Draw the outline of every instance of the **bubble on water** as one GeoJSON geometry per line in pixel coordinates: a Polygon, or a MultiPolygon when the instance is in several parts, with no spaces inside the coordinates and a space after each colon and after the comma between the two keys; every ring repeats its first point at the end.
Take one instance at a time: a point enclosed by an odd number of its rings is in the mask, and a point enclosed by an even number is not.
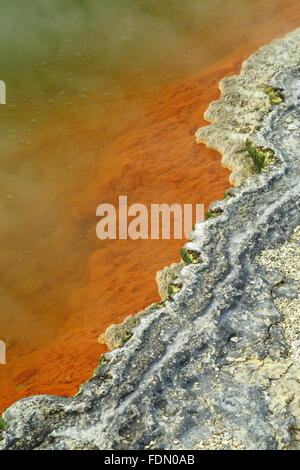
{"type": "Polygon", "coordinates": [[[8,200],[10,200],[14,198],[14,194],[10,193],[9,193],[5,195],[5,198],[8,200]]]}

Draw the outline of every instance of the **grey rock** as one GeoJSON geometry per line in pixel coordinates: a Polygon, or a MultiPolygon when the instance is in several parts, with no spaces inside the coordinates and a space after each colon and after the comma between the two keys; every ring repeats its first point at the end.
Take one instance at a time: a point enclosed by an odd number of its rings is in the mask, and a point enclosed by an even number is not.
{"type": "MultiPolygon", "coordinates": [[[[192,239],[184,248],[201,253],[201,262],[184,265],[176,275],[180,290],[160,304],[151,306],[132,320],[125,322],[128,339],[124,345],[107,353],[91,379],[82,385],[76,397],[36,396],[18,401],[3,414],[9,428],[0,433],[0,449],[277,449],[298,448],[300,427],[299,398],[299,276],[299,218],[300,120],[299,97],[300,69],[298,65],[300,34],[298,30],[257,52],[244,65],[241,75],[223,80],[221,100],[211,105],[207,114],[212,124],[197,133],[198,139],[221,151],[224,164],[234,170],[233,182],[243,185],[230,190],[230,196],[213,204],[211,209],[215,216],[195,228],[192,239]],[[258,174],[253,174],[253,164],[245,148],[247,138],[253,146],[271,149],[274,153],[274,161],[258,174]],[[262,89],[267,84],[280,90],[285,100],[273,107],[262,89]]],[[[113,342],[118,344],[114,331],[113,342]]]]}

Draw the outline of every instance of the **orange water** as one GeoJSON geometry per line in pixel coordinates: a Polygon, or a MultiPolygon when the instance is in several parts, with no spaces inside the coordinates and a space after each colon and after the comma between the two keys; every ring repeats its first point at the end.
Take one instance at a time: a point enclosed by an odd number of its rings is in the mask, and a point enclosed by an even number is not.
{"type": "Polygon", "coordinates": [[[181,241],[157,241],[143,240],[101,241],[96,238],[96,207],[103,202],[116,204],[119,194],[128,194],[129,203],[208,203],[222,197],[228,185],[228,171],[220,167],[220,155],[194,143],[194,131],[204,123],[202,116],[209,103],[218,97],[217,83],[222,77],[238,72],[242,61],[260,46],[298,26],[300,11],[297,1],[245,1],[239,18],[228,18],[225,25],[217,13],[215,29],[202,32],[197,39],[208,37],[202,50],[208,51],[197,60],[196,35],[197,27],[185,32],[180,51],[190,48],[193,61],[186,59],[181,71],[182,59],[174,54],[170,62],[156,70],[134,67],[120,79],[111,96],[98,92],[94,76],[86,99],[84,91],[72,96],[72,89],[68,89],[68,105],[64,95],[55,95],[55,102],[45,103],[42,95],[19,104],[18,115],[10,108],[5,109],[8,131],[13,125],[17,128],[3,140],[2,184],[1,283],[1,304],[0,337],[8,344],[7,365],[0,367],[0,409],[4,408],[17,399],[33,394],[45,393],[73,395],[80,383],[88,378],[105,348],[97,343],[97,338],[108,326],[158,300],[155,273],[164,266],[178,260],[181,241]],[[32,121],[37,115],[39,121],[24,125],[29,114],[32,121]]]}

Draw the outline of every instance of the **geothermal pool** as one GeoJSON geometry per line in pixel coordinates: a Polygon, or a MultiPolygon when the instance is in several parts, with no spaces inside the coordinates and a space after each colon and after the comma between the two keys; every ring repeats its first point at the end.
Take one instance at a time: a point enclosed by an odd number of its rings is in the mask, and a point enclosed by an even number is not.
{"type": "Polygon", "coordinates": [[[7,344],[7,365],[0,365],[0,412],[17,399],[39,393],[70,395],[76,393],[79,384],[90,377],[104,348],[97,343],[97,337],[111,324],[159,300],[155,280],[156,271],[178,259],[183,240],[99,240],[96,236],[96,207],[102,203],[117,203],[119,195],[128,195],[129,203],[158,203],[205,204],[222,197],[228,186],[229,171],[221,167],[219,154],[194,143],[194,131],[204,123],[203,113],[211,101],[219,97],[217,84],[221,78],[239,72],[242,61],[259,47],[299,26],[300,6],[298,0],[178,0],[52,1],[50,5],[40,0],[28,3],[15,0],[1,7],[0,24],[1,78],[7,85],[7,104],[0,106],[1,141],[0,156],[0,199],[1,221],[0,244],[0,338],[7,344]]]}

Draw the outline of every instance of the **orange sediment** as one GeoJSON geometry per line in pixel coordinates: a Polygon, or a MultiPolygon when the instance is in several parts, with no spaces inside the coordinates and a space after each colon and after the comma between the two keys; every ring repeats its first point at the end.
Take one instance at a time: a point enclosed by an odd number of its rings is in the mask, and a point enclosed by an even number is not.
{"type": "MultiPolygon", "coordinates": [[[[87,266],[80,268],[82,272],[80,283],[71,284],[64,294],[68,296],[66,303],[54,305],[49,322],[53,321],[53,312],[62,319],[43,341],[36,345],[33,339],[35,332],[26,331],[26,342],[11,342],[8,350],[6,366],[1,366],[0,389],[0,411],[18,399],[35,394],[55,394],[71,396],[76,393],[78,386],[92,375],[92,370],[97,366],[99,357],[107,349],[97,343],[97,338],[110,324],[121,322],[127,315],[135,313],[159,299],[155,282],[155,273],[166,265],[179,260],[179,250],[183,243],[179,240],[97,240],[95,231],[97,220],[95,213],[97,205],[105,202],[117,205],[119,195],[128,195],[128,204],[139,202],[149,205],[155,203],[206,204],[206,209],[211,201],[222,198],[228,186],[229,171],[221,167],[219,154],[195,143],[194,134],[197,128],[205,124],[203,114],[210,102],[219,96],[218,83],[222,78],[239,72],[242,62],[260,46],[296,27],[298,23],[299,10],[293,2],[291,9],[284,9],[266,23],[257,28],[254,40],[239,47],[223,60],[171,86],[157,97],[156,101],[149,105],[135,123],[125,124],[122,131],[106,146],[106,153],[113,157],[95,171],[94,178],[88,188],[69,200],[71,214],[78,222],[77,232],[81,237],[77,245],[86,243],[90,248],[87,266]]],[[[81,115],[70,128],[79,151],[86,151],[86,145],[101,129],[101,121],[94,128],[86,124],[94,120],[81,115]]],[[[42,300],[36,307],[36,317],[43,306],[42,300]]],[[[73,270],[77,269],[77,256],[75,252],[73,270]]],[[[28,285],[28,292],[34,294],[34,286],[28,285]]],[[[47,325],[47,311],[44,319],[47,325]]]]}

